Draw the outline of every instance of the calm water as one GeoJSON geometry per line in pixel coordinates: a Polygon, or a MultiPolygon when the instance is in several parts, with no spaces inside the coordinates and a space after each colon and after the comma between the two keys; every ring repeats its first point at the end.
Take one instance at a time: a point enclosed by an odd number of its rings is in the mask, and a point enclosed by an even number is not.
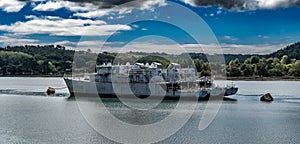
{"type": "MultiPolygon", "coordinates": [[[[223,101],[219,111],[213,122],[204,131],[199,131],[198,127],[206,102],[199,102],[195,112],[186,124],[177,132],[170,137],[158,143],[273,143],[300,143],[300,82],[288,81],[234,81],[235,85],[239,87],[239,93],[231,97],[238,101],[223,101]],[[274,96],[275,101],[271,103],[264,103],[259,101],[259,95],[269,92],[274,96]]],[[[80,112],[76,100],[68,100],[65,98],[69,95],[62,78],[0,78],[0,143],[85,143],[89,144],[94,143],[114,143],[114,142],[100,135],[89,125],[80,112]],[[44,93],[49,85],[58,89],[55,96],[48,96],[44,93]]],[[[136,111],[128,109],[114,99],[103,99],[105,106],[118,118],[129,123],[138,124],[149,124],[161,120],[170,114],[176,105],[176,102],[166,102],[150,111],[136,111]]],[[[91,107],[96,105],[97,101],[89,99],[83,102],[91,107]]],[[[100,108],[100,111],[94,111],[101,117],[105,117],[100,108]]],[[[182,116],[189,109],[182,109],[182,116]]],[[[186,102],[187,108],[190,102],[186,102]]],[[[113,125],[113,122],[106,125],[113,125]]]]}

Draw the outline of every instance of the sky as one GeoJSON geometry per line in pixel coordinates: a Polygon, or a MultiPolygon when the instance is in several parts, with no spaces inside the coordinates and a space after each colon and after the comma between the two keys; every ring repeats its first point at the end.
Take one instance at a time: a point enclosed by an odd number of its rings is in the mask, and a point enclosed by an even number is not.
{"type": "Polygon", "coordinates": [[[75,0],[62,1],[58,0],[0,0],[0,47],[20,45],[62,45],[69,49],[82,50],[90,49],[95,52],[106,51],[112,51],[116,52],[127,51],[162,52],[170,53],[193,52],[241,54],[268,54],[300,40],[300,0],[136,0],[89,0],[85,1],[75,0]]]}

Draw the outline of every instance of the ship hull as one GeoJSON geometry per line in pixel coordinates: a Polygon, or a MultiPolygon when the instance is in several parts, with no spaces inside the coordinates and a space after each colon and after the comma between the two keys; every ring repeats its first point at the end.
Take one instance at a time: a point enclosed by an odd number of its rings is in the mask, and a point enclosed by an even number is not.
{"type": "Polygon", "coordinates": [[[227,88],[203,89],[199,90],[179,91],[171,91],[165,90],[163,86],[158,84],[150,85],[146,83],[134,83],[130,84],[126,83],[119,83],[113,84],[108,82],[106,83],[94,82],[78,80],[70,79],[64,79],[70,93],[71,98],[75,96],[82,97],[92,97],[115,98],[131,98],[135,97],[142,98],[148,98],[148,97],[160,99],[171,100],[185,99],[188,100],[208,100],[212,96],[227,96],[237,94],[238,88],[233,87],[227,88]],[[216,90],[220,90],[215,93],[216,90]]]}
{"type": "Polygon", "coordinates": [[[226,88],[225,95],[226,96],[233,95],[237,93],[238,89],[239,88],[233,87],[229,87],[231,88],[226,88]]]}
{"type": "Polygon", "coordinates": [[[78,96],[89,97],[87,96],[93,97],[97,96],[109,98],[133,98],[131,97],[147,98],[149,97],[154,98],[175,100],[180,99],[189,99],[194,100],[201,99],[208,99],[210,95],[210,91],[205,89],[201,90],[192,90],[178,91],[166,90],[163,85],[155,84],[152,85],[148,83],[130,83],[132,84],[124,83],[118,83],[114,84],[107,82],[108,83],[95,82],[85,81],[70,79],[64,79],[70,93],[70,96],[78,96]]]}

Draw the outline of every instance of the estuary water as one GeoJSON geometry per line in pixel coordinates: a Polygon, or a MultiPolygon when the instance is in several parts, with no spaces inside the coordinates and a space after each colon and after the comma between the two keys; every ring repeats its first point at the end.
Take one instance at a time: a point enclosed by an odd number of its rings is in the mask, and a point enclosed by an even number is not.
{"type": "MultiPolygon", "coordinates": [[[[197,102],[197,106],[192,115],[184,125],[175,133],[170,134],[170,136],[157,143],[266,143],[300,143],[300,81],[234,81],[234,83],[239,89],[237,94],[229,97],[237,101],[223,101],[214,119],[207,128],[201,131],[197,128],[208,103],[207,101],[197,102]],[[259,102],[259,95],[270,92],[274,98],[272,103],[259,102]]],[[[78,100],[74,99],[66,99],[70,95],[62,78],[46,78],[0,77],[0,143],[76,143],[80,144],[84,143],[88,144],[101,143],[116,143],[97,132],[98,131],[90,121],[88,121],[78,106],[78,100]],[[52,96],[47,96],[45,92],[49,86],[56,88],[56,94],[52,96]]],[[[157,122],[169,116],[172,111],[177,104],[176,100],[164,102],[157,107],[151,110],[142,110],[136,111],[127,107],[115,99],[107,99],[102,100],[106,108],[116,117],[124,122],[139,125],[144,125],[157,122]]],[[[102,108],[97,105],[99,100],[87,99],[82,102],[91,107],[91,111],[94,111],[96,117],[106,117],[102,108]]],[[[180,116],[185,116],[191,102],[185,102],[186,108],[184,106],[180,111],[180,116]]],[[[114,126],[114,123],[107,122],[107,127],[114,126]]],[[[128,141],[125,136],[129,133],[124,133],[124,142],[128,141]]],[[[219,81],[216,83],[224,83],[224,81],[219,81]]]]}

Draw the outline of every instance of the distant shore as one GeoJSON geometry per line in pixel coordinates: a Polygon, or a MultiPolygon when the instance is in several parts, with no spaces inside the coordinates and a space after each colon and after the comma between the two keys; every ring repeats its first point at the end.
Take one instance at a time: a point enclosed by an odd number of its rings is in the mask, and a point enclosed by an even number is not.
{"type": "Polygon", "coordinates": [[[0,77],[63,77],[63,75],[0,75],[0,77]]]}
{"type": "Polygon", "coordinates": [[[237,80],[252,81],[300,81],[300,77],[227,77],[227,80],[237,80]]]}
{"type": "MultiPolygon", "coordinates": [[[[227,80],[240,81],[238,80],[247,81],[300,81],[300,77],[282,76],[284,77],[226,77],[226,79],[222,78],[215,77],[217,78],[214,79],[219,80],[227,80]]],[[[63,75],[0,75],[0,77],[63,77],[63,75]]]]}

